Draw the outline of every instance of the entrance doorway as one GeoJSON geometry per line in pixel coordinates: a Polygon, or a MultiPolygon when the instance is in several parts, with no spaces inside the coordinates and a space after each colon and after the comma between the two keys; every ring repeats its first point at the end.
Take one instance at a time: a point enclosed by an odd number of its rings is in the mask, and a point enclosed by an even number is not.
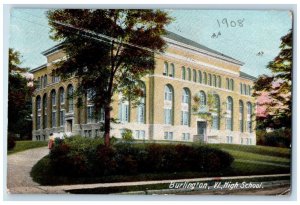
{"type": "Polygon", "coordinates": [[[67,120],[66,123],[67,121],[66,132],[72,132],[72,120],[67,120]]]}
{"type": "Polygon", "coordinates": [[[198,121],[197,124],[197,134],[200,138],[200,141],[205,142],[207,142],[206,130],[207,128],[207,123],[203,121],[198,121]]]}

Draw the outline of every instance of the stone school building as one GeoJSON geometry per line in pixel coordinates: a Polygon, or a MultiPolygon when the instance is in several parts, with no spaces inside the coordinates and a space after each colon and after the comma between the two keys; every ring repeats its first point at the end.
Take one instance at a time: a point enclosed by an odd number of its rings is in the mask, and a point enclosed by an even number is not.
{"type": "MultiPolygon", "coordinates": [[[[205,143],[227,143],[251,145],[256,144],[255,125],[255,98],[251,97],[253,83],[255,78],[239,70],[244,63],[171,32],[164,37],[167,43],[167,50],[163,53],[155,54],[155,69],[153,73],[142,78],[145,95],[137,107],[132,107],[129,102],[119,100],[122,96],[117,94],[114,96],[112,117],[117,118],[120,123],[112,124],[111,135],[120,139],[125,129],[131,129],[135,139],[148,140],[187,141],[201,141],[205,143]]],[[[76,107],[77,97],[71,97],[78,84],[78,80],[74,77],[62,82],[59,77],[55,75],[55,63],[66,57],[61,45],[57,45],[41,53],[47,58],[47,63],[41,66],[31,70],[38,85],[32,98],[33,108],[33,140],[47,140],[50,133],[65,133],[69,135],[80,135],[88,137],[101,136],[100,125],[103,120],[102,113],[99,118],[94,118],[94,106],[89,97],[89,93],[82,97],[84,105],[80,107],[76,107]]]]}

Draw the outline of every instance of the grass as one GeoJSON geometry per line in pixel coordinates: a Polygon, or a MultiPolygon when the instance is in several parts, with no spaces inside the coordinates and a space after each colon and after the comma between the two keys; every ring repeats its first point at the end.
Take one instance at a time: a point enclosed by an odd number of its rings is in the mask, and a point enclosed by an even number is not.
{"type": "Polygon", "coordinates": [[[290,161],[290,149],[286,148],[269,147],[259,146],[252,146],[220,144],[216,144],[212,145],[207,145],[212,147],[219,148],[230,153],[236,160],[232,163],[231,167],[213,173],[209,172],[188,172],[166,173],[156,173],[140,174],[132,176],[114,175],[116,176],[107,176],[96,178],[73,178],[52,176],[49,164],[50,160],[47,156],[38,162],[33,168],[31,172],[31,175],[35,181],[41,184],[46,185],[74,184],[93,183],[136,181],[154,180],[173,179],[195,178],[206,177],[231,176],[245,176],[254,175],[290,173],[290,167],[281,167],[268,164],[263,164],[264,162],[285,165],[289,165],[290,161]],[[261,163],[249,163],[246,161],[239,161],[242,160],[247,160],[258,161],[261,163]]]}
{"type": "Polygon", "coordinates": [[[8,150],[8,155],[23,151],[30,149],[41,147],[47,146],[48,141],[16,141],[16,145],[15,146],[12,150],[8,150]]]}

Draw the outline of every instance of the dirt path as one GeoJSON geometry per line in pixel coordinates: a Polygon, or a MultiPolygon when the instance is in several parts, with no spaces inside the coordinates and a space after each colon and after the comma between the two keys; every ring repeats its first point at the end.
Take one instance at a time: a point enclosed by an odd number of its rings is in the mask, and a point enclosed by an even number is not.
{"type": "Polygon", "coordinates": [[[30,187],[39,186],[39,184],[35,183],[30,176],[30,173],[31,169],[38,161],[49,153],[49,149],[46,147],[40,147],[42,148],[37,148],[24,151],[10,155],[8,155],[7,162],[8,162],[7,173],[7,187],[9,190],[13,188],[22,187],[30,187]]]}

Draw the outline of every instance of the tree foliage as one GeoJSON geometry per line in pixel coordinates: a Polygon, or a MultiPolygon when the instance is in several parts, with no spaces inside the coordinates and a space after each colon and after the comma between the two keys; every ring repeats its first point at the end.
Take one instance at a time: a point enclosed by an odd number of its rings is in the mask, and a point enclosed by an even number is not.
{"type": "Polygon", "coordinates": [[[292,112],[292,97],[291,93],[292,89],[292,45],[293,40],[292,33],[292,29],[286,35],[281,38],[280,52],[267,66],[272,72],[272,76],[263,75],[259,77],[255,83],[254,88],[254,96],[260,96],[263,92],[267,92],[271,100],[261,105],[266,106],[267,115],[264,117],[258,117],[258,127],[262,128],[271,127],[275,128],[282,127],[291,127],[292,112]]]}
{"type": "Polygon", "coordinates": [[[9,51],[9,80],[8,103],[8,132],[14,134],[20,134],[21,137],[30,138],[32,129],[32,121],[30,116],[32,111],[31,102],[31,96],[34,88],[27,85],[31,81],[22,75],[29,69],[20,67],[21,61],[21,56],[19,52],[14,50],[10,48],[9,51]]]}
{"type": "Polygon", "coordinates": [[[47,14],[51,28],[52,26],[51,35],[52,39],[62,42],[63,48],[67,55],[67,59],[58,64],[57,72],[65,79],[75,75],[79,80],[78,94],[82,95],[89,89],[93,90],[92,102],[94,102],[96,109],[104,108],[105,115],[104,126],[106,145],[109,145],[111,115],[110,114],[113,95],[120,92],[123,96],[131,101],[135,101],[144,94],[138,82],[144,76],[152,72],[154,68],[154,56],[156,52],[163,52],[165,48],[165,42],[162,37],[166,32],[164,28],[172,20],[165,11],[157,10],[136,10],[132,9],[128,10],[120,9],[97,10],[89,9],[58,9],[56,10],[50,10],[47,14]]]}

